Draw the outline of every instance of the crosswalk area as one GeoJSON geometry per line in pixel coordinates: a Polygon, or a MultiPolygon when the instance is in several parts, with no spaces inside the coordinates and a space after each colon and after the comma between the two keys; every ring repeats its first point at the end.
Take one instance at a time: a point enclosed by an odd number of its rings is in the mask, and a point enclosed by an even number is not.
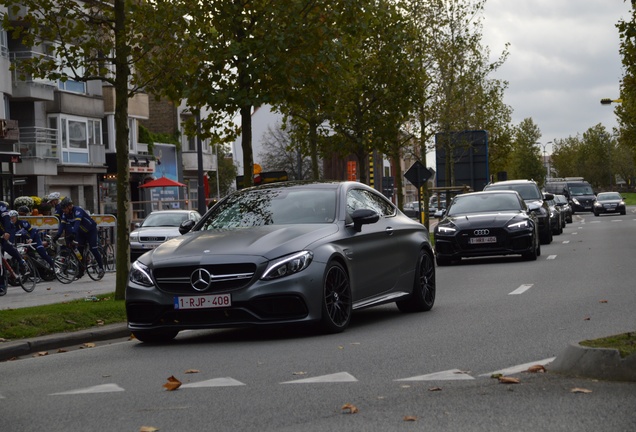
{"type": "MultiPolygon", "coordinates": [[[[449,381],[472,380],[479,378],[489,378],[496,374],[506,376],[518,374],[527,371],[530,367],[538,365],[544,366],[554,361],[553,357],[499,370],[474,376],[468,371],[453,369],[391,380],[396,383],[403,383],[429,381],[449,381]]],[[[278,385],[300,385],[334,383],[354,383],[359,381],[355,376],[348,372],[343,372],[279,382],[278,385]]],[[[247,386],[248,384],[230,377],[219,377],[193,382],[184,383],[178,387],[179,391],[197,388],[207,388],[247,386]]],[[[48,394],[48,396],[60,396],[94,394],[111,393],[127,391],[125,388],[116,383],[106,383],[88,387],[73,389],[48,394]]],[[[0,399],[4,399],[4,395],[0,394],[0,399]]]]}

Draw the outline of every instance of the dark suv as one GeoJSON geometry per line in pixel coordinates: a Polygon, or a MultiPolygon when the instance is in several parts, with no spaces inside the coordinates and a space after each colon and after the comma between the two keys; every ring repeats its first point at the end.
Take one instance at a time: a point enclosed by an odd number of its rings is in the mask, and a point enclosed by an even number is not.
{"type": "Polygon", "coordinates": [[[534,211],[539,223],[539,232],[541,244],[548,244],[552,242],[553,237],[550,218],[550,209],[546,200],[554,199],[554,195],[550,193],[543,194],[536,182],[529,180],[510,180],[487,184],[483,190],[513,190],[519,193],[526,203],[531,211],[534,211]]]}

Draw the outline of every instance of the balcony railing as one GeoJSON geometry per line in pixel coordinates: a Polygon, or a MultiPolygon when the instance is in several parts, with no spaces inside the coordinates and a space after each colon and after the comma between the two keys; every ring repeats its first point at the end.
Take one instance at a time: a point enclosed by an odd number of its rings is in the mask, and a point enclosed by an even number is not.
{"type": "Polygon", "coordinates": [[[20,62],[37,57],[43,57],[49,59],[53,59],[53,57],[45,54],[33,51],[14,51],[9,53],[11,62],[16,66],[12,72],[13,85],[17,85],[21,83],[34,84],[50,87],[54,87],[57,88],[57,82],[41,78],[35,78],[30,75],[21,76],[20,69],[20,62]]]}
{"type": "Polygon", "coordinates": [[[59,151],[57,141],[57,130],[55,129],[36,127],[24,127],[20,129],[20,140],[18,144],[20,152],[23,158],[59,159],[59,151]]]}

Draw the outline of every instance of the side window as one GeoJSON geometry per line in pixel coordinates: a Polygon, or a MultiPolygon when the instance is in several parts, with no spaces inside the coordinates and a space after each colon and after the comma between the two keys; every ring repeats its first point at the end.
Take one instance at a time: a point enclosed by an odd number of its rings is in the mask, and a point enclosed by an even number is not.
{"type": "Polygon", "coordinates": [[[361,209],[370,209],[375,211],[382,217],[393,216],[396,212],[392,204],[385,200],[381,197],[368,191],[360,189],[355,189],[348,192],[347,199],[347,219],[349,219],[354,210],[361,209]]]}

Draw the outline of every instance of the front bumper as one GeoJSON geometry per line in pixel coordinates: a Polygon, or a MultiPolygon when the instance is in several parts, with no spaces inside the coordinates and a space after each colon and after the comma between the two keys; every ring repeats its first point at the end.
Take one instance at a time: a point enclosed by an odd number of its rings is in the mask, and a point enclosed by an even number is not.
{"type": "Polygon", "coordinates": [[[509,255],[531,253],[535,247],[533,239],[533,235],[531,231],[510,232],[500,229],[498,230],[490,230],[496,233],[497,240],[496,243],[477,244],[470,244],[467,232],[461,231],[452,236],[435,236],[435,247],[436,255],[441,258],[454,259],[499,255],[509,255]]]}

